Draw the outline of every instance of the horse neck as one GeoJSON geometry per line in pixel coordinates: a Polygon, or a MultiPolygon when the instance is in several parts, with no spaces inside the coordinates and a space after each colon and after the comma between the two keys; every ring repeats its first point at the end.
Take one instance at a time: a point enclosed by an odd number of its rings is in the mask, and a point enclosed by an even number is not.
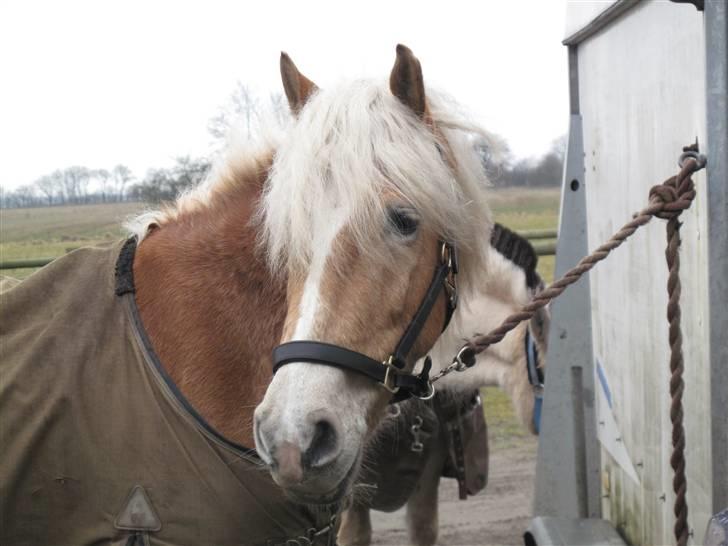
{"type": "Polygon", "coordinates": [[[285,280],[272,277],[258,248],[256,227],[249,220],[254,214],[267,174],[258,170],[253,180],[248,180],[210,202],[152,231],[139,245],[134,264],[136,299],[143,324],[162,365],[186,398],[212,427],[231,440],[249,447],[253,446],[252,425],[253,411],[262,399],[272,375],[270,357],[272,349],[280,340],[286,305],[285,280]]]}
{"type": "MultiPolygon", "coordinates": [[[[434,361],[441,366],[447,366],[466,340],[474,337],[478,333],[489,332],[499,326],[505,318],[519,310],[519,306],[494,296],[486,291],[480,291],[467,301],[462,301],[455,313],[450,326],[442,335],[430,353],[434,361]]],[[[484,386],[499,386],[505,389],[510,376],[520,374],[521,370],[518,363],[525,357],[525,335],[527,324],[523,323],[517,327],[500,342],[489,347],[478,355],[476,365],[464,373],[457,373],[447,376],[446,384],[451,388],[467,390],[484,386]]]]}
{"type": "MultiPolygon", "coordinates": [[[[518,311],[528,301],[529,295],[525,283],[525,277],[515,265],[491,248],[488,255],[488,270],[482,283],[470,294],[463,298],[454,315],[451,324],[438,341],[431,354],[436,365],[443,366],[448,365],[463,343],[463,339],[470,339],[478,333],[488,332],[499,326],[505,318],[518,311]]],[[[524,423],[530,426],[533,395],[526,370],[525,339],[528,323],[521,323],[500,342],[488,348],[478,355],[476,365],[465,372],[449,374],[443,381],[443,386],[449,390],[469,392],[473,389],[485,386],[497,386],[504,390],[512,400],[517,413],[524,423]]]]}
{"type": "MultiPolygon", "coordinates": [[[[488,348],[478,355],[476,364],[464,372],[449,374],[437,388],[443,388],[453,393],[470,393],[473,389],[488,386],[496,386],[506,392],[520,421],[533,432],[532,420],[533,408],[533,390],[529,382],[526,365],[525,342],[527,323],[522,323],[500,342],[488,348]]],[[[474,336],[476,331],[490,331],[499,325],[509,315],[517,311],[519,307],[510,305],[482,293],[475,300],[459,307],[463,307],[460,316],[454,317],[452,322],[455,327],[446,331],[431,352],[434,361],[443,366],[450,363],[465,339],[474,336]]]]}

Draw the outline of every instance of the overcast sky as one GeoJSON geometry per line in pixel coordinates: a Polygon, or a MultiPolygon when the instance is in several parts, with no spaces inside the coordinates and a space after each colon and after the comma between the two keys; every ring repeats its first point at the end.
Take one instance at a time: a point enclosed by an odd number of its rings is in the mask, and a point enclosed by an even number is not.
{"type": "Polygon", "coordinates": [[[108,169],[119,163],[128,164],[140,178],[148,168],[169,166],[176,155],[207,153],[211,142],[206,123],[226,100],[238,80],[247,84],[263,98],[280,90],[279,51],[286,50],[304,73],[322,87],[348,77],[387,77],[393,63],[395,45],[400,42],[410,46],[421,61],[426,82],[450,93],[486,128],[504,136],[518,156],[537,155],[547,150],[552,140],[566,131],[568,121],[566,51],[560,43],[564,31],[565,0],[342,1],[146,1],[2,0],[0,12],[0,185],[11,189],[56,169],[76,164],[108,169]]]}

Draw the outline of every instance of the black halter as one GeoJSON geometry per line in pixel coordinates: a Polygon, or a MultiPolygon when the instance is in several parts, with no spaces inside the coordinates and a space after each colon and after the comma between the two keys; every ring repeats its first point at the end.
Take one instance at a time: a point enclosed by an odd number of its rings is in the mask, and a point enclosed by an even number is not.
{"type": "Polygon", "coordinates": [[[407,357],[423,328],[441,291],[445,291],[447,306],[444,330],[447,326],[457,305],[456,277],[458,270],[457,258],[454,246],[448,243],[440,242],[440,262],[421,304],[393,352],[384,363],[358,352],[343,347],[316,341],[294,341],[278,345],[273,352],[273,374],[282,366],[296,362],[307,362],[321,364],[345,369],[364,375],[377,382],[393,394],[395,403],[413,396],[428,399],[434,394],[434,388],[429,380],[431,361],[428,357],[421,373],[416,375],[403,371],[407,361],[407,357]]]}

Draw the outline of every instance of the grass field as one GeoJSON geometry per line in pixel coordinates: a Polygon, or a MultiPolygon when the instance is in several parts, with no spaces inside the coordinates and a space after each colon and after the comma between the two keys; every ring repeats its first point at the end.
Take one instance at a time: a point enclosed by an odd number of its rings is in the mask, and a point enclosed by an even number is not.
{"type": "MultiPolygon", "coordinates": [[[[116,203],[110,204],[46,207],[19,209],[0,209],[0,261],[20,259],[57,257],[76,247],[93,245],[118,239],[124,235],[121,225],[125,218],[143,209],[144,205],[140,203],[116,203]]],[[[18,270],[3,270],[0,274],[18,278],[24,278],[32,273],[33,269],[20,269],[18,270]]]]}
{"type": "MultiPolygon", "coordinates": [[[[121,224],[125,218],[142,210],[145,206],[140,203],[113,204],[0,210],[0,261],[15,259],[50,257],[59,256],[73,248],[112,241],[123,236],[121,224]]],[[[513,189],[490,191],[490,201],[494,219],[514,230],[556,228],[559,199],[559,191],[552,189],[518,190],[513,189]]],[[[486,388],[484,394],[485,413],[489,426],[489,437],[494,448],[507,447],[529,434],[515,418],[510,401],[504,393],[496,388],[486,388]]],[[[539,271],[545,279],[552,280],[554,256],[542,256],[539,260],[539,271]]],[[[1,275],[22,278],[32,273],[31,269],[0,271],[1,275]]]]}
{"type": "MultiPolygon", "coordinates": [[[[19,259],[58,257],[73,248],[113,241],[123,236],[122,221],[145,208],[143,203],[115,203],[109,204],[45,207],[21,209],[0,209],[0,261],[19,259]]],[[[515,229],[521,230],[554,228],[556,227],[559,195],[556,189],[532,189],[526,190],[502,189],[490,191],[489,197],[495,220],[515,229]]],[[[553,257],[545,256],[539,259],[539,270],[546,279],[551,279],[553,268],[553,257]]],[[[0,274],[22,279],[32,273],[31,269],[1,271],[0,274]]]]}
{"type": "MultiPolygon", "coordinates": [[[[560,198],[560,191],[556,188],[542,188],[532,189],[506,188],[489,191],[489,200],[494,220],[514,230],[555,229],[558,223],[558,214],[560,198]]],[[[552,281],[554,266],[554,256],[541,256],[539,259],[538,270],[542,277],[548,282],[552,281]]]]}

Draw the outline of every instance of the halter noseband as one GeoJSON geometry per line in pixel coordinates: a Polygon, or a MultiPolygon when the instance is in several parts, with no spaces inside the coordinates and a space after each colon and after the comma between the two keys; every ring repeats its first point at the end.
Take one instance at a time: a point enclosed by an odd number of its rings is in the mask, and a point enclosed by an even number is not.
{"type": "Polygon", "coordinates": [[[281,366],[296,362],[305,362],[321,364],[348,370],[364,375],[377,382],[394,395],[394,403],[414,396],[429,400],[434,394],[434,388],[429,379],[431,360],[427,357],[422,371],[418,376],[404,371],[408,355],[421,332],[440,294],[444,290],[446,297],[446,315],[443,331],[447,326],[457,305],[458,298],[456,280],[458,269],[457,257],[455,248],[451,243],[440,242],[440,262],[437,267],[433,278],[418,309],[391,355],[385,361],[381,362],[361,353],[339,346],[317,341],[293,341],[279,345],[273,350],[273,373],[275,374],[281,366]]]}

